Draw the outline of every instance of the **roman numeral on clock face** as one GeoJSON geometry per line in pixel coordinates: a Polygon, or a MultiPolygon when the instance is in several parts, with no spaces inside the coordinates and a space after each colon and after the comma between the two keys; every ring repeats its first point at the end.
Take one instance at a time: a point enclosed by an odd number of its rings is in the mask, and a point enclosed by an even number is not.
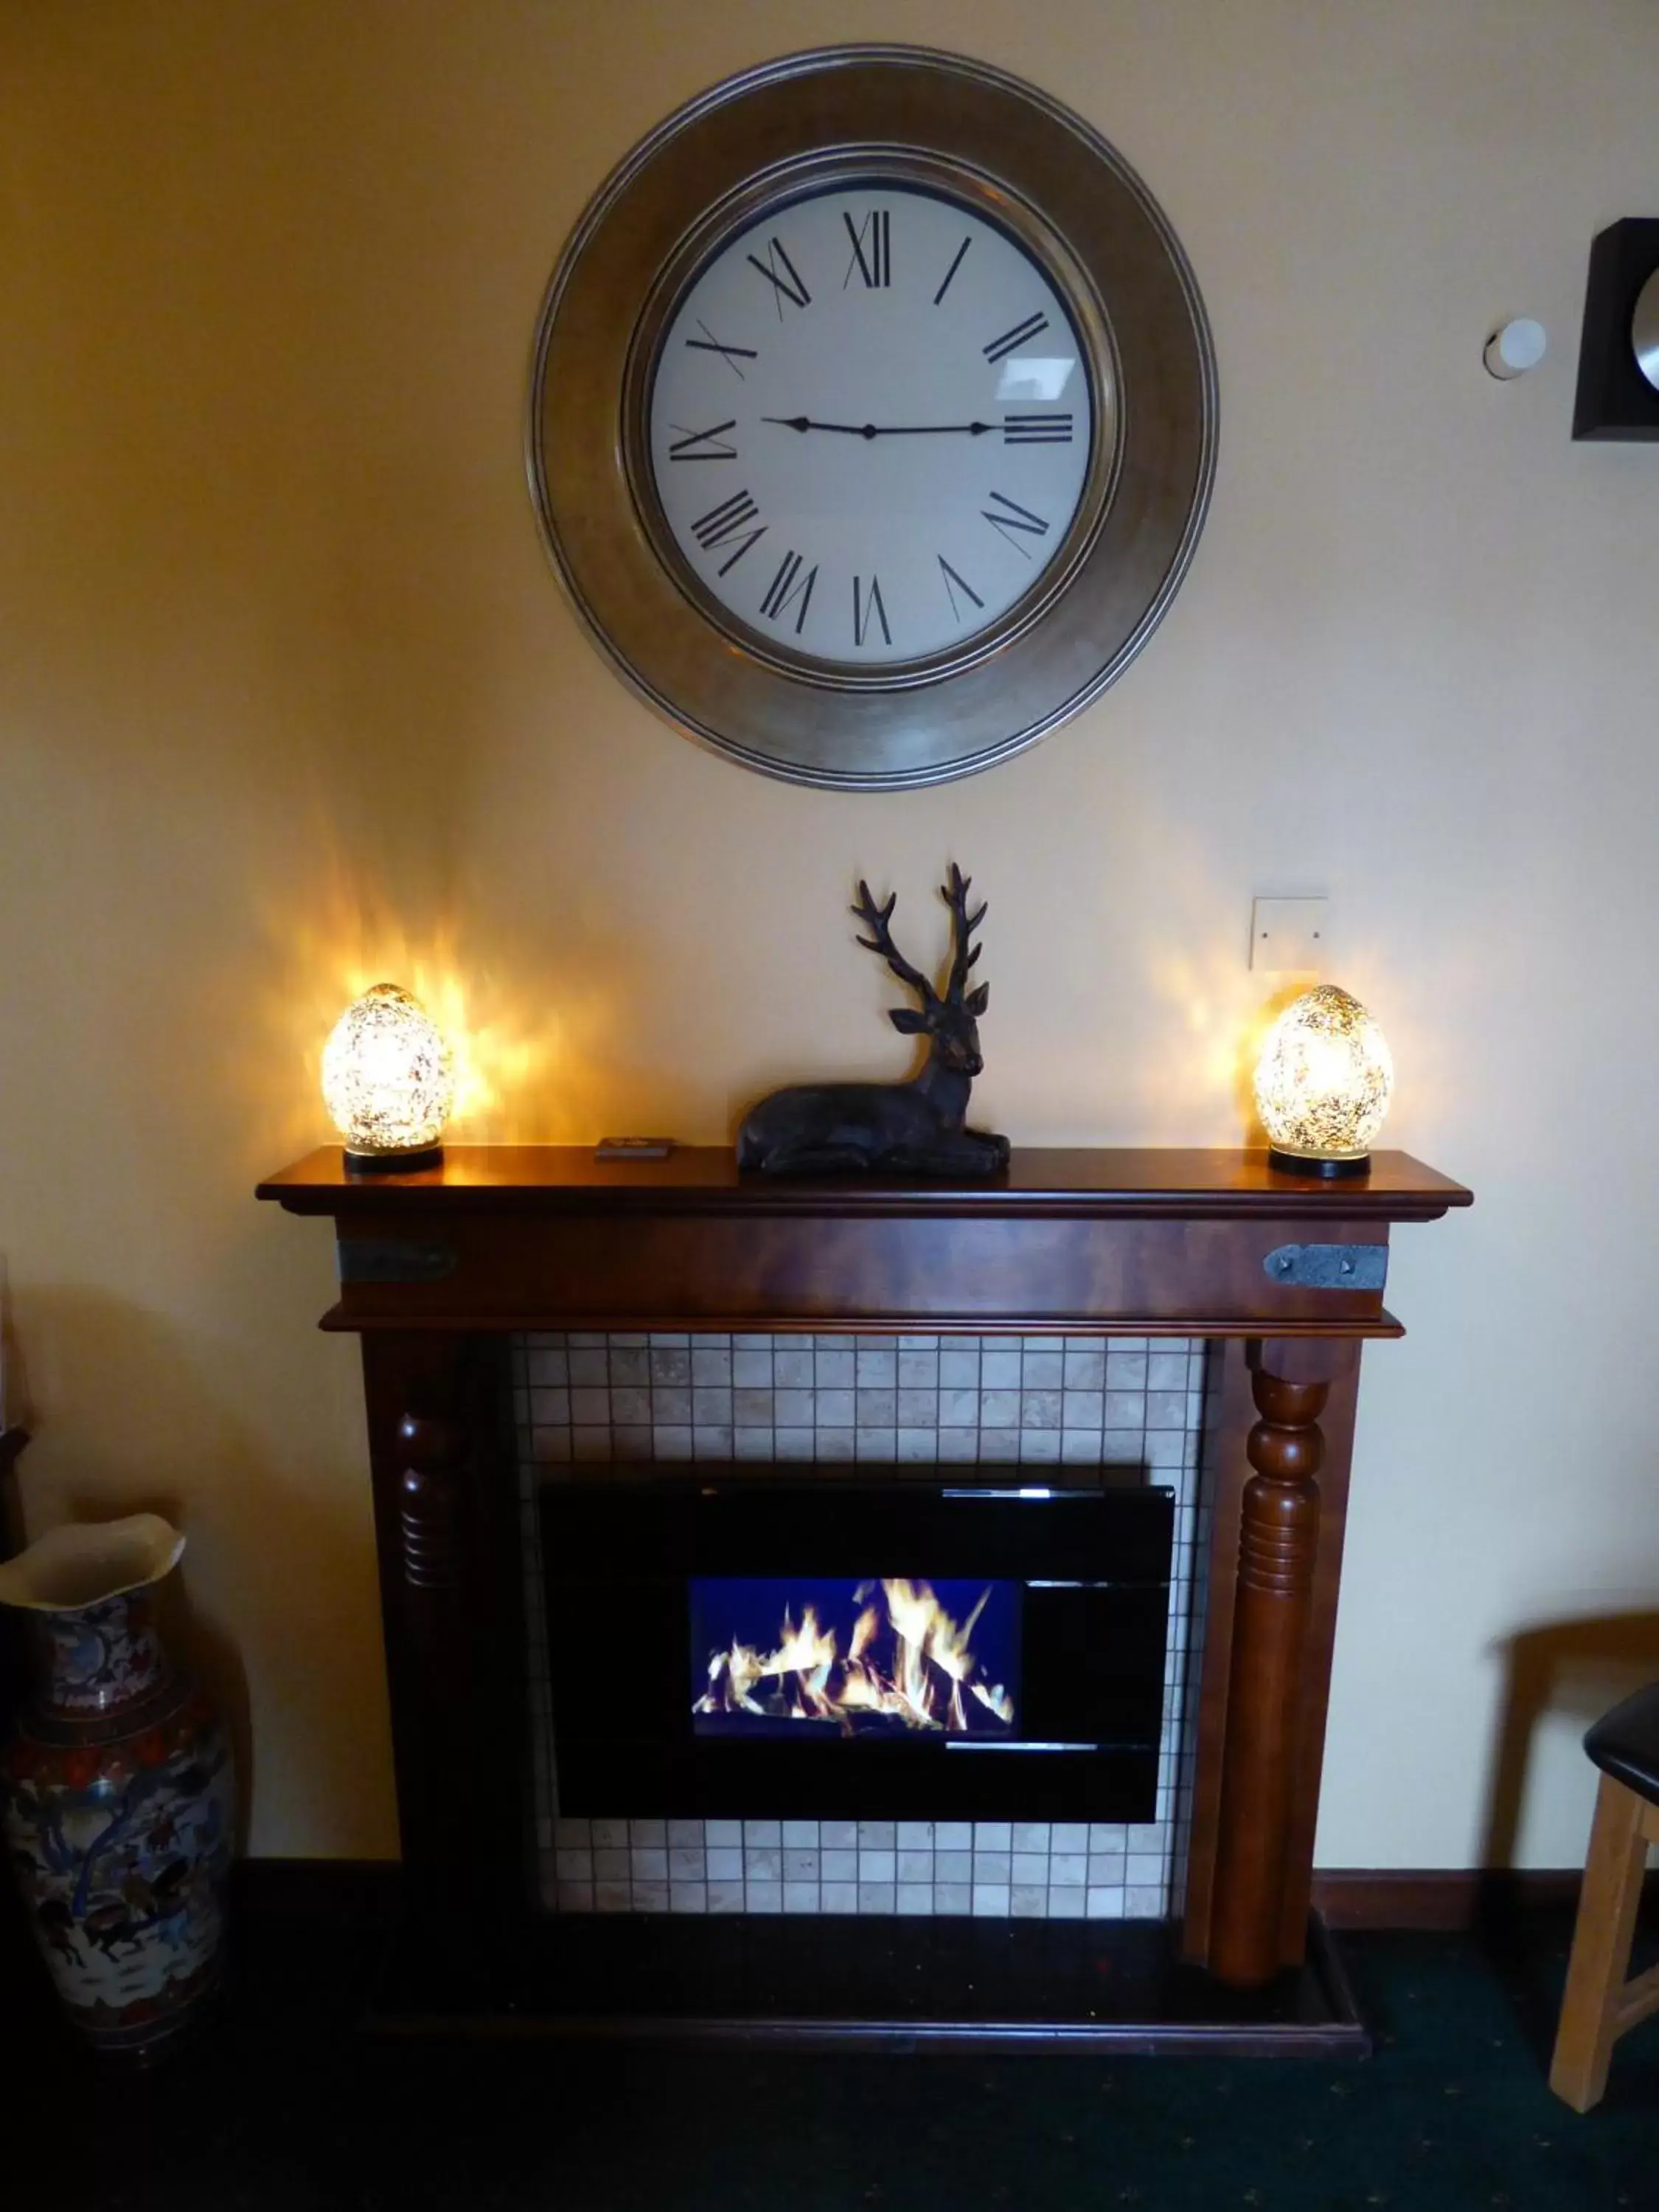
{"type": "Polygon", "coordinates": [[[892,641],[878,578],[872,575],[867,594],[861,592],[861,579],[855,574],[854,580],[854,631],[855,646],[863,646],[872,617],[879,624],[884,643],[890,647],[892,641]]]}
{"type": "Polygon", "coordinates": [[[1046,414],[1012,414],[1004,417],[1004,443],[1007,446],[1072,442],[1073,417],[1070,412],[1046,414]]]}
{"type": "Polygon", "coordinates": [[[746,532],[717,571],[723,577],[765,532],[768,526],[757,522],[759,510],[747,490],[732,495],[691,524],[691,532],[706,552],[716,550],[746,532]],[[757,526],[750,530],[747,526],[753,522],[757,526]]]}
{"type": "Polygon", "coordinates": [[[681,434],[670,441],[669,456],[672,462],[728,459],[737,458],[737,447],[724,441],[724,434],[736,426],[734,418],[702,430],[690,430],[678,423],[670,423],[669,428],[681,434]]]}
{"type": "Polygon", "coordinates": [[[1040,538],[1047,535],[1050,526],[1046,520],[998,492],[992,491],[988,495],[998,512],[988,507],[981,511],[982,516],[1003,538],[1028,560],[1031,557],[1029,549],[1020,542],[1022,535],[1040,538]]]}
{"type": "Polygon", "coordinates": [[[933,305],[936,307],[942,302],[973,240],[970,234],[963,240],[950,264],[944,277],[933,296],[933,305]]]}
{"type": "Polygon", "coordinates": [[[707,322],[698,319],[696,327],[703,335],[696,337],[689,337],[684,342],[689,349],[705,351],[720,356],[742,381],[745,380],[744,369],[738,364],[744,360],[753,361],[758,359],[757,349],[726,343],[715,338],[707,322]]]}
{"type": "Polygon", "coordinates": [[[1045,313],[1036,313],[988,343],[982,349],[987,362],[995,363],[1048,328],[1048,319],[1045,313]]]}
{"type": "Polygon", "coordinates": [[[783,316],[785,301],[799,309],[810,303],[811,295],[780,240],[774,237],[767,242],[767,258],[764,262],[753,252],[745,256],[750,263],[774,288],[774,301],[781,321],[783,316]]]}
{"type": "Polygon", "coordinates": [[[937,557],[946,592],[950,599],[952,618],[959,623],[963,617],[957,598],[958,591],[976,609],[982,609],[985,602],[960,574],[940,554],[937,557]]]}
{"type": "Polygon", "coordinates": [[[761,603],[761,612],[775,622],[781,619],[793,604],[799,600],[799,611],[793,626],[797,635],[802,632],[817,572],[817,564],[802,578],[803,556],[792,550],[786,554],[761,603]]]}
{"type": "Polygon", "coordinates": [[[842,218],[852,247],[852,254],[843,282],[844,291],[857,270],[867,289],[887,289],[890,284],[890,212],[878,209],[868,213],[855,229],[851,214],[843,211],[842,218]]]}

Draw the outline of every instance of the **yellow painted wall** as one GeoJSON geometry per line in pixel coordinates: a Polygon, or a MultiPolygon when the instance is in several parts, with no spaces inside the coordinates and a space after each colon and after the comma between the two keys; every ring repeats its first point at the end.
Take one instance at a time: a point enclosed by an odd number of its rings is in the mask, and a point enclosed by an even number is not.
{"type": "MultiPolygon", "coordinates": [[[[957,855],[991,898],[981,1119],[1026,1141],[1237,1141],[1237,1043],[1262,989],[1243,963],[1253,891],[1328,889],[1344,979],[1385,1023],[1401,1073],[1392,1137],[1477,1186],[1474,1215],[1399,1234],[1390,1297],[1413,1333],[1369,1354],[1319,1854],[1326,1864],[1462,1865],[1480,1857],[1508,1639],[1547,1621],[1653,1607],[1659,1578],[1654,1109],[1658,449],[1568,441],[1583,266],[1593,232],[1621,214],[1654,211],[1659,16],[1644,0],[1121,0],[1121,5],[513,3],[513,0],[9,0],[0,20],[0,1227],[39,1432],[24,1486],[35,1527],[71,1510],[171,1501],[190,1527],[191,1600],[221,1683],[245,1667],[257,1742],[252,1846],[264,1853],[374,1854],[395,1849],[355,1348],[312,1331],[332,1285],[327,1232],[252,1203],[256,1176],[326,1134],[314,1090],[320,1040],[349,990],[386,971],[422,989],[467,1031],[473,1074],[460,1135],[584,1140],[613,1127],[724,1138],[736,1104],[787,1073],[902,1065],[877,968],[851,947],[843,905],[856,874],[897,889],[916,929],[943,862],[957,855]],[[565,231],[607,167],[665,112],[720,74],[793,47],[851,35],[904,37],[981,53],[1072,100],[1144,172],[1191,252],[1218,339],[1224,441],[1214,508],[1192,574],[1152,646],[1093,711],[1016,763],[945,791],[870,799],[790,790],[698,751],[632,701],[580,636],[547,569],[521,478],[520,416],[538,301],[565,231]],[[1524,311],[1550,325],[1547,364],[1510,388],[1481,373],[1488,330],[1524,311]]],[[[1574,1731],[1613,1680],[1601,1666],[1546,1700],[1517,1849],[1535,1863],[1578,1856],[1589,1795],[1574,1731]]]]}

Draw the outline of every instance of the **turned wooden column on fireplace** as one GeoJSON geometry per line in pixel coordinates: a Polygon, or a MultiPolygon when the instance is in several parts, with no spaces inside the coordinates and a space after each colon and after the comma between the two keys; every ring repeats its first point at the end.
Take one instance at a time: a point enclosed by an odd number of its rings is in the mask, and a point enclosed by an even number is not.
{"type": "Polygon", "coordinates": [[[1222,1341],[1209,1596],[1202,1650],[1194,1808],[1182,1923],[1183,1954],[1238,1989],[1263,1984],[1301,1959],[1304,1942],[1360,1354],[1364,1340],[1404,1334],[1382,1302],[1391,1224],[1435,1220],[1472,1194],[1403,1153],[1378,1152],[1366,1176],[1330,1182],[1274,1171],[1261,1150],[1017,1150],[1005,1175],[991,1182],[771,1182],[738,1175],[726,1151],[688,1147],[659,1162],[598,1162],[580,1149],[459,1146],[424,1173],[349,1176],[337,1147],[320,1150],[259,1186],[258,1196],[336,1222],[341,1294],[322,1326],[362,1335],[402,1841],[410,1880],[453,1944],[482,1940],[511,1887],[524,1825],[515,1774],[480,1717],[523,1707],[509,1443],[489,1345],[516,1330],[820,1330],[1202,1337],[1222,1341]]]}

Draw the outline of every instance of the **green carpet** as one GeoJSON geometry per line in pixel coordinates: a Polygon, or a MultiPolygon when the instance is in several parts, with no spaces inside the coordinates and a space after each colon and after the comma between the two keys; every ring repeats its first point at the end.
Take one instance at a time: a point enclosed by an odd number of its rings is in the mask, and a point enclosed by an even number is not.
{"type": "Polygon", "coordinates": [[[1293,2212],[1465,2212],[1490,2206],[1534,2212],[1659,2206],[1659,2019],[1625,2039],[1604,2106],[1580,2118],[1550,2096],[1543,2078],[1568,1933],[1563,1919],[1493,1940],[1406,1936],[1350,1937],[1344,1949],[1378,2046],[1369,2063],[768,2056],[735,2051],[575,2050],[549,2044],[370,2044],[349,2032],[350,2000],[360,1966],[290,1929],[246,1944],[235,1999],[216,2034],[151,2081],[108,2080],[73,2063],[54,2036],[25,2028],[33,1987],[13,1985],[0,2077],[0,2203],[142,2212],[310,2212],[310,2208],[555,2208],[562,2212],[926,2212],[1133,2207],[1152,2212],[1251,2206],[1293,2212]],[[56,2118],[76,2100],[81,2122],[56,2118]]]}

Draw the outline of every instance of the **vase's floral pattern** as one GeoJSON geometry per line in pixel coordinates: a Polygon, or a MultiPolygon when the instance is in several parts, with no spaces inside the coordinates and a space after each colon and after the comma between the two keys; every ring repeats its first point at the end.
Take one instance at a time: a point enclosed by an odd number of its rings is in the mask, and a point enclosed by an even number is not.
{"type": "Polygon", "coordinates": [[[82,2033],[99,2043],[139,2047],[173,2033],[216,1980],[234,1830],[234,1781],[226,1736],[206,1702],[187,1682],[169,1680],[142,1591],[82,1610],[36,1617],[40,1686],[4,1761],[6,1847],[59,1995],[82,2033]]]}

